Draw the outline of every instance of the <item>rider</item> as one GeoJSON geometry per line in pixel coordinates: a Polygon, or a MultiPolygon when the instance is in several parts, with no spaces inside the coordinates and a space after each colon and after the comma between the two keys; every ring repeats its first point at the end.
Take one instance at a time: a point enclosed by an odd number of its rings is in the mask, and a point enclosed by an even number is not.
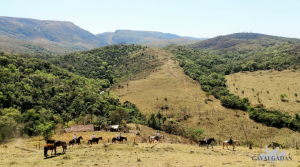
{"type": "Polygon", "coordinates": [[[92,139],[96,138],[95,137],[94,133],[92,136],[92,139]]]}
{"type": "Polygon", "coordinates": [[[76,134],[74,134],[73,137],[74,142],[76,143],[76,138],[77,140],[76,134]]]}
{"type": "Polygon", "coordinates": [[[232,139],[232,136],[230,136],[229,143],[231,146],[233,141],[232,139]]]}
{"type": "Polygon", "coordinates": [[[155,134],[155,138],[158,142],[159,138],[159,135],[158,130],[155,134]]]}
{"type": "Polygon", "coordinates": [[[117,139],[121,139],[121,131],[117,137],[117,139]]]}
{"type": "Polygon", "coordinates": [[[207,144],[207,135],[205,135],[204,140],[207,144]]]}

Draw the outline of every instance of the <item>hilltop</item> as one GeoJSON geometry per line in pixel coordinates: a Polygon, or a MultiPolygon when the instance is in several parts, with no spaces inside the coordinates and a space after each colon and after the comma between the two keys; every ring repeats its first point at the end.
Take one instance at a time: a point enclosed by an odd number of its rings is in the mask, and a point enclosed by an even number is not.
{"type": "Polygon", "coordinates": [[[106,45],[105,41],[91,33],[79,27],[72,22],[64,21],[39,20],[26,18],[6,17],[0,16],[0,51],[5,52],[10,52],[20,54],[63,54],[70,53],[76,51],[82,50],[86,50],[101,46],[106,45]]]}
{"type": "Polygon", "coordinates": [[[235,34],[231,34],[222,36],[218,36],[214,38],[207,39],[199,42],[194,43],[189,45],[190,48],[197,49],[205,49],[213,51],[218,54],[223,54],[227,52],[234,52],[236,51],[241,53],[271,46],[282,44],[286,42],[295,42],[299,43],[300,41],[299,39],[291,38],[287,38],[268,35],[256,33],[233,33],[235,34]]]}
{"type": "Polygon", "coordinates": [[[85,47],[89,49],[93,47],[104,46],[106,43],[91,33],[75,25],[74,23],[66,21],[60,21],[40,20],[24,18],[6,17],[0,16],[0,34],[1,38],[5,37],[15,39],[28,41],[41,43],[45,43],[54,42],[64,44],[76,45],[85,47]]]}

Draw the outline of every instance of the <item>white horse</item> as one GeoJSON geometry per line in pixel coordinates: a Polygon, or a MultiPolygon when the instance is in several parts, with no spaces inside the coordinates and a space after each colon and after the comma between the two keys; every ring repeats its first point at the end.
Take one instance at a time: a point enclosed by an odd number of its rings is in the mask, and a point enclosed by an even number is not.
{"type": "MultiPolygon", "coordinates": [[[[240,145],[240,141],[238,140],[233,140],[232,142],[233,150],[235,147],[235,145],[240,145]]],[[[229,140],[225,141],[223,143],[223,150],[225,145],[226,146],[228,150],[228,145],[230,145],[229,140]]]]}
{"type": "MultiPolygon", "coordinates": [[[[149,143],[154,143],[156,139],[157,140],[157,138],[156,138],[157,136],[149,136],[149,141],[150,139],[149,143]]],[[[158,141],[156,142],[161,142],[162,139],[164,139],[164,135],[159,135],[161,136],[158,136],[158,141]]]]}

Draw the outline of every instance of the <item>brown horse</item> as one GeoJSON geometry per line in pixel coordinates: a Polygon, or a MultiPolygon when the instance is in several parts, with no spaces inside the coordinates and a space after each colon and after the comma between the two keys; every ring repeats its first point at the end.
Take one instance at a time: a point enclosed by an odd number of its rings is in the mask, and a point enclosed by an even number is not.
{"type": "Polygon", "coordinates": [[[100,139],[102,140],[102,137],[98,137],[100,138],[94,138],[90,140],[89,139],[87,144],[91,144],[92,146],[92,143],[97,143],[97,145],[100,139]]]}
{"type": "Polygon", "coordinates": [[[121,142],[122,140],[122,143],[124,139],[125,140],[127,141],[127,137],[121,137],[119,140],[117,137],[113,137],[115,138],[112,138],[112,143],[116,142],[117,141],[121,142]]]}
{"type": "Polygon", "coordinates": [[[65,151],[67,148],[67,143],[64,141],[55,141],[55,146],[57,147],[61,146],[63,148],[63,152],[61,153],[65,153],[65,151]]]}
{"type": "Polygon", "coordinates": [[[80,140],[83,139],[81,135],[80,137],[77,138],[76,141],[74,139],[70,141],[69,142],[69,146],[72,145],[73,146],[75,144],[79,144],[77,145],[81,144],[80,140]]]}
{"type": "Polygon", "coordinates": [[[44,155],[47,159],[48,154],[47,153],[48,150],[52,150],[51,155],[51,157],[54,149],[55,153],[56,156],[56,145],[54,144],[47,144],[44,148],[44,155]]]}

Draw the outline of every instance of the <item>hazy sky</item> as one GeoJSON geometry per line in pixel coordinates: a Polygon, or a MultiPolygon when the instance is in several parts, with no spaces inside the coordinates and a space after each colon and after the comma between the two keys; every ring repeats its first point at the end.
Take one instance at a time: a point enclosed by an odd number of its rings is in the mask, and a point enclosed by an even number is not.
{"type": "Polygon", "coordinates": [[[5,16],[31,18],[45,20],[51,20],[70,21],[84,29],[89,31],[95,34],[105,32],[114,31],[118,29],[143,30],[156,31],[172,33],[183,36],[204,37],[212,37],[239,32],[253,32],[279,36],[300,38],[300,0],[201,0],[120,0],[24,0],[0,0],[0,16],[5,16]]]}

